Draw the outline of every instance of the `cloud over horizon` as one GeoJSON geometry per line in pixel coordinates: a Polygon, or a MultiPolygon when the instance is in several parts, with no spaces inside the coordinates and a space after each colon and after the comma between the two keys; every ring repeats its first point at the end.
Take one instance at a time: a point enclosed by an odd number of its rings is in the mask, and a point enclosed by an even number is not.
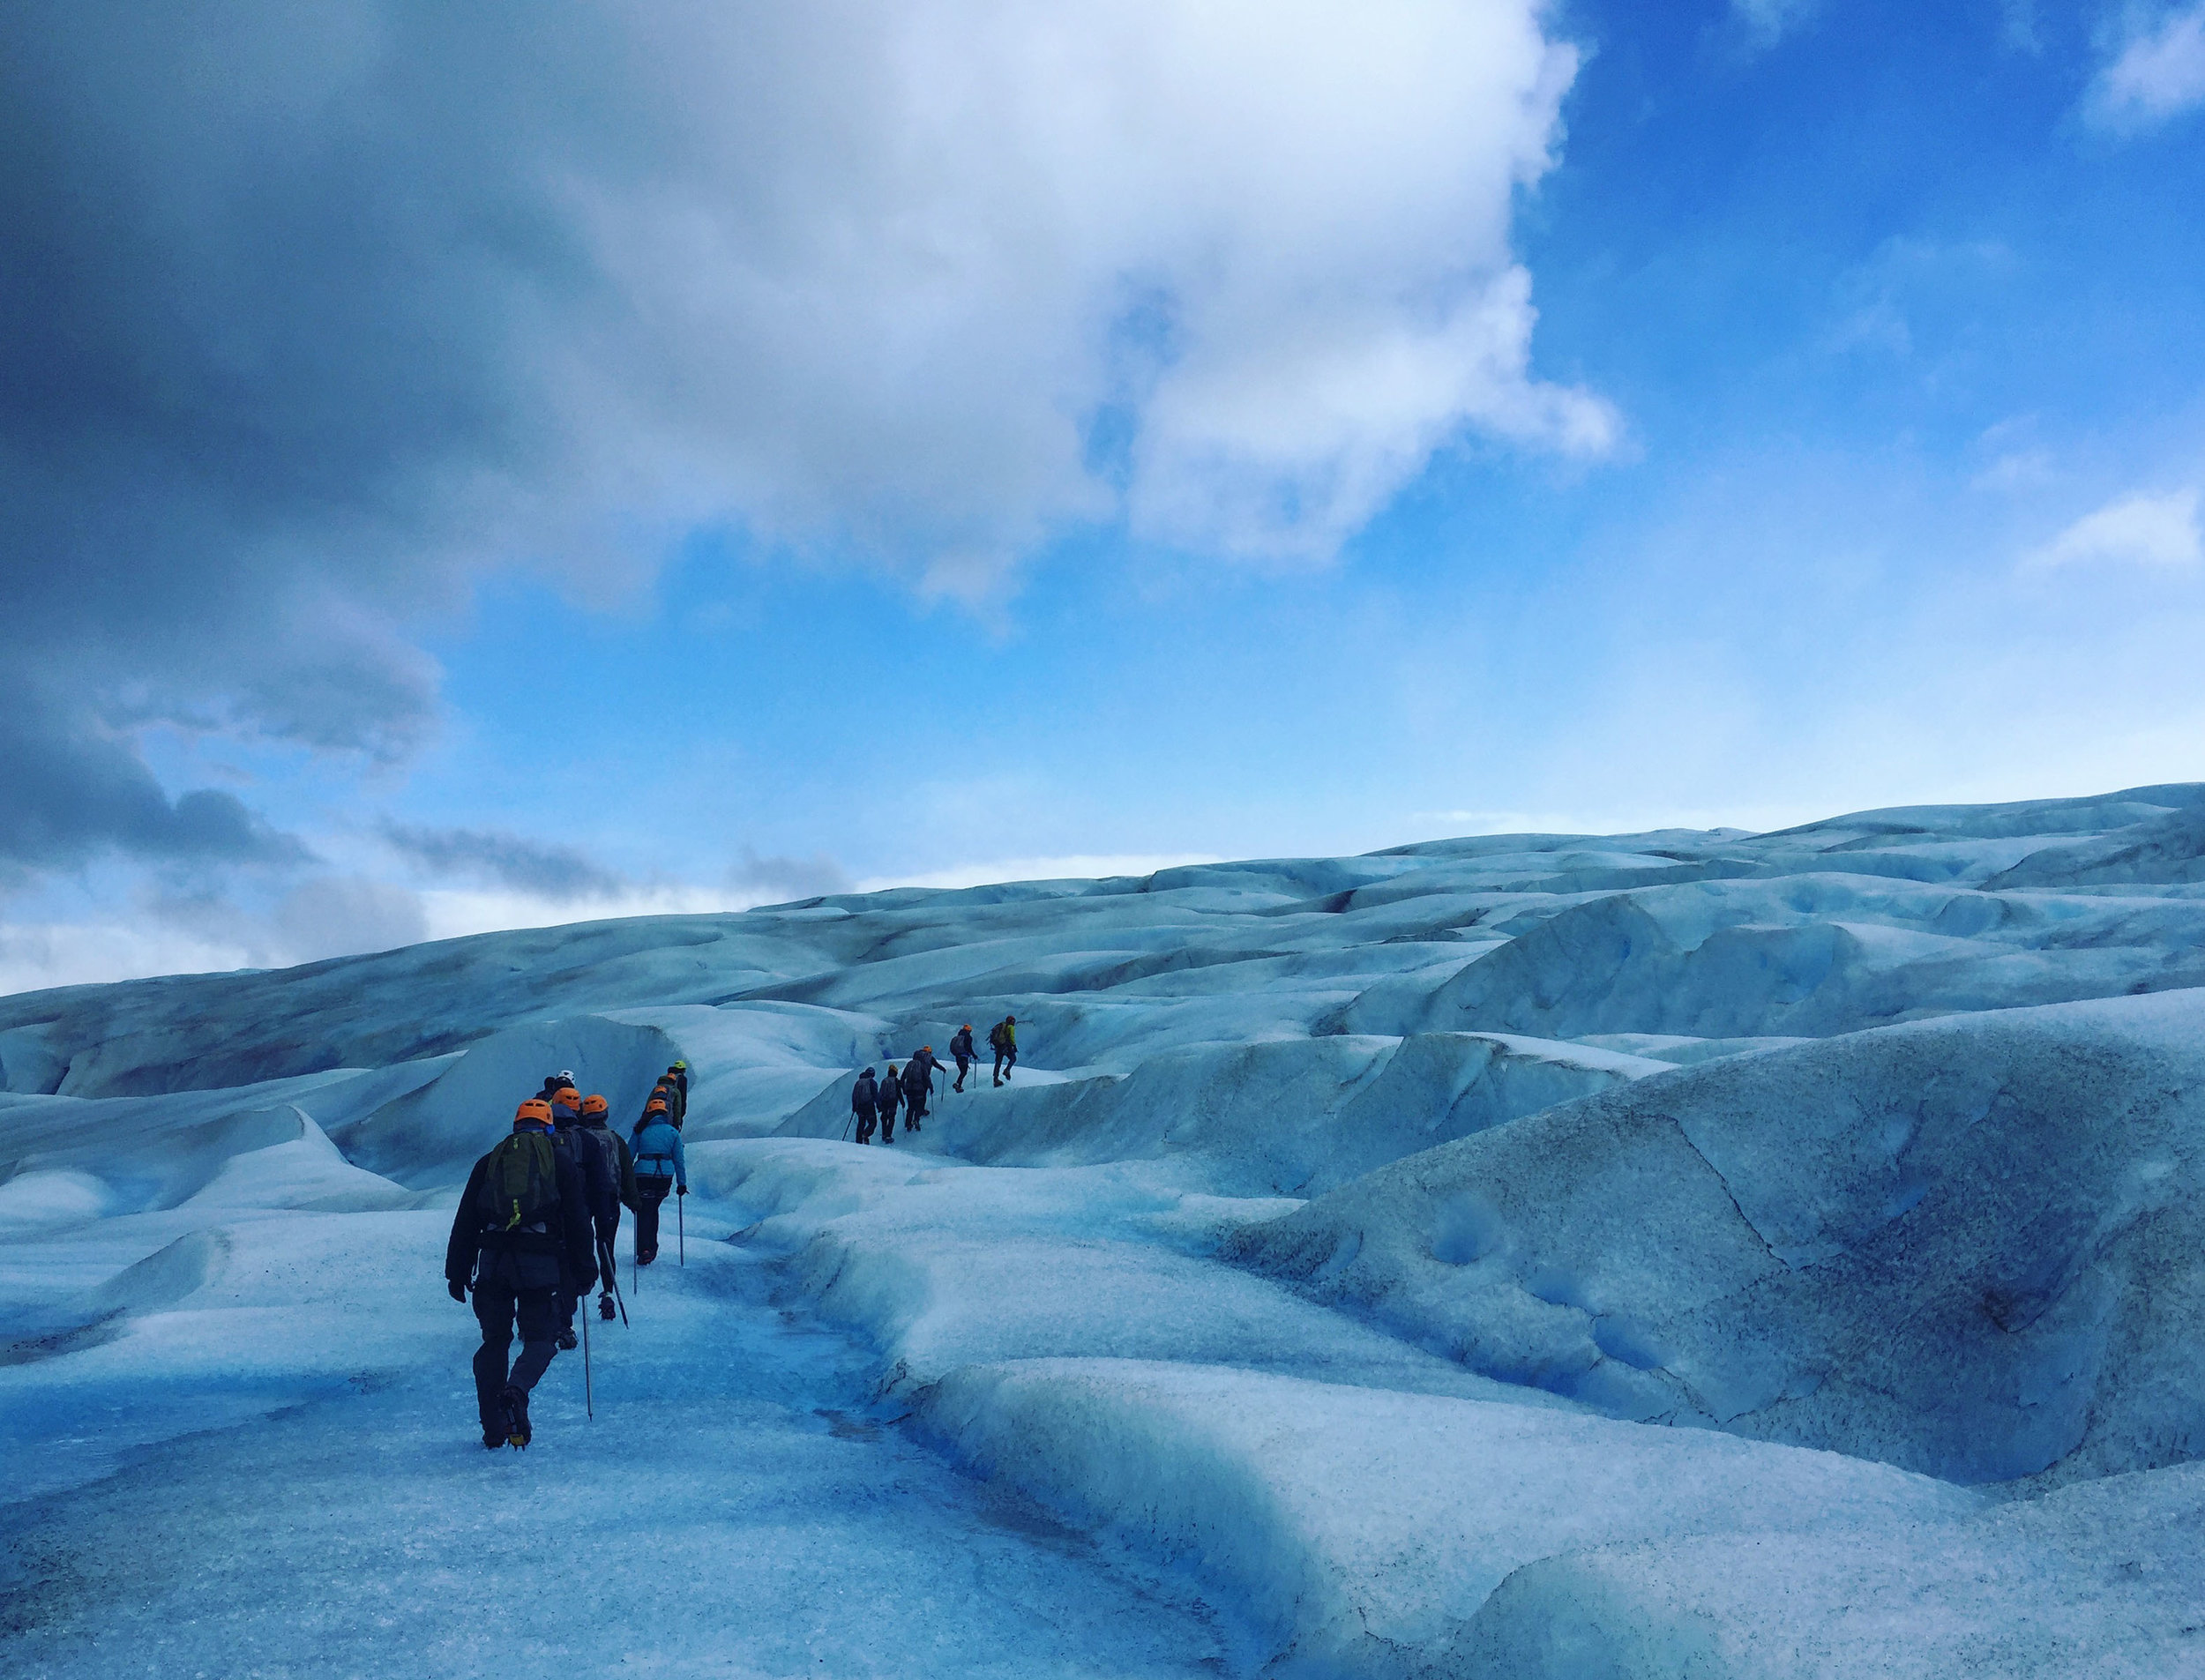
{"type": "Polygon", "coordinates": [[[354,0],[306,11],[252,0],[206,12],[27,0],[0,19],[0,140],[15,163],[0,186],[0,488],[12,515],[0,556],[11,609],[0,642],[25,698],[0,714],[0,763],[18,765],[28,813],[0,827],[0,862],[46,869],[104,850],[149,856],[280,850],[234,793],[162,794],[132,742],[146,725],[280,744],[359,765],[405,763],[438,728],[440,673],[415,637],[463,611],[475,578],[518,564],[600,601],[636,588],[682,531],[720,523],[779,547],[856,555],[954,593],[982,589],[1068,524],[1122,521],[1143,540],[1223,558],[1321,561],[1451,441],[1477,434],[1562,453],[1599,453],[1617,427],[1603,400],[1532,372],[1529,279],[1511,251],[1512,195],[1547,169],[1576,54],[1546,37],[1536,0],[1391,1],[1358,11],[1089,4],[1039,11],[997,4],[443,8],[413,0],[354,0]]]}

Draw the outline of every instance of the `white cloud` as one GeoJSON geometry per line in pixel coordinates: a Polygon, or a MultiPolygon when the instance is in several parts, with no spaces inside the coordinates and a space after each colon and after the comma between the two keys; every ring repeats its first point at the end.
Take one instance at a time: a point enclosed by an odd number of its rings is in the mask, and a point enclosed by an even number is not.
{"type": "Polygon", "coordinates": [[[506,890],[423,890],[419,895],[428,939],[443,939],[478,933],[553,926],[626,916],[705,914],[739,911],[784,895],[719,889],[679,883],[662,883],[624,889],[616,893],[553,900],[532,893],[506,890]]]}
{"type": "Polygon", "coordinates": [[[2162,17],[2155,27],[2136,30],[2129,35],[2116,57],[2094,79],[2086,108],[2098,124],[2122,131],[2154,127],[2205,101],[2205,2],[2162,17]]]}
{"type": "Polygon", "coordinates": [[[1576,52],[1544,36],[1536,0],[1379,0],[1362,7],[1135,0],[1023,9],[981,0],[746,10],[738,22],[647,31],[682,142],[647,182],[590,175],[570,183],[581,225],[625,305],[577,349],[563,406],[625,421],[601,433],[648,443],[639,459],[682,463],[660,504],[732,512],[765,534],[800,543],[839,534],[926,563],[938,586],[970,593],[1064,522],[1126,514],[1138,535],[1162,543],[1257,557],[1326,557],[1454,437],[1474,432],[1570,453],[1602,452],[1618,429],[1606,402],[1532,374],[1530,280],[1510,252],[1511,195],[1546,170],[1576,52]]]}
{"type": "Polygon", "coordinates": [[[2049,451],[2034,446],[2002,452],[1970,480],[1970,488],[1977,490],[2010,493],[2051,483],[2056,474],[2056,461],[2049,451]]]}
{"type": "Polygon", "coordinates": [[[2163,567],[2196,565],[2205,556],[2205,540],[2201,540],[2198,518],[2199,491],[2188,488],[2160,496],[2136,495],[2119,499],[2080,519],[2029,556],[2028,564],[2040,570],[2082,563],[2114,562],[2163,567]]]}
{"type": "Polygon", "coordinates": [[[1732,18],[1745,29],[1756,47],[1765,48],[1773,45],[1791,29],[1811,19],[1820,9],[1820,0],[1731,0],[1732,18]]]}
{"type": "Polygon", "coordinates": [[[1071,855],[1008,859],[963,865],[917,874],[880,877],[861,881],[855,890],[868,892],[899,887],[956,889],[980,885],[1035,881],[1145,876],[1161,870],[1221,862],[1216,855],[1203,854],[1126,854],[1119,855],[1071,855]]]}

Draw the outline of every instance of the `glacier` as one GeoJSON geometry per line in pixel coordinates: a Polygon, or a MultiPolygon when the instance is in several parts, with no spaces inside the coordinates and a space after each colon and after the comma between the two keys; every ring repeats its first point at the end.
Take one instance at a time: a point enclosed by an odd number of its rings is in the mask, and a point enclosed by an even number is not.
{"type": "Polygon", "coordinates": [[[0,1673],[471,1675],[516,1663],[585,1675],[2205,1676],[2205,786],[2170,784],[2088,798],[1864,811],[1786,831],[1472,837],[1352,857],[1192,865],[1140,877],[838,895],[753,910],[493,934],[272,972],[167,978],[0,997],[0,1673]],[[466,1170],[550,1068],[572,1066],[625,1117],[676,1057],[692,1070],[684,1258],[623,1275],[633,1323],[593,1325],[591,1411],[572,1354],[544,1381],[529,1452],[482,1452],[466,1368],[476,1326],[442,1291],[441,1244],[466,1170]],[[856,1071],[1017,1015],[1021,1061],[1000,1088],[986,1068],[890,1148],[845,1139],[856,1071]]]}

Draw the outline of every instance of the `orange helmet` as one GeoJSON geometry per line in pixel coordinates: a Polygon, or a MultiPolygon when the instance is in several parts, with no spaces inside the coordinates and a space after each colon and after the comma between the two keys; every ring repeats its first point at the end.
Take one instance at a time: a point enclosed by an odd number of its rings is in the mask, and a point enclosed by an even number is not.
{"type": "Polygon", "coordinates": [[[579,1092],[576,1087],[571,1085],[559,1086],[552,1094],[549,1101],[558,1103],[564,1103],[570,1107],[578,1105],[580,1100],[579,1092]]]}
{"type": "Polygon", "coordinates": [[[519,1103],[514,1117],[516,1124],[529,1121],[534,1121],[549,1125],[552,1119],[550,1105],[541,1098],[533,1098],[519,1103]]]}
{"type": "Polygon", "coordinates": [[[609,1104],[607,1099],[601,1094],[594,1094],[582,1099],[579,1111],[585,1116],[599,1116],[609,1113],[609,1104]]]}

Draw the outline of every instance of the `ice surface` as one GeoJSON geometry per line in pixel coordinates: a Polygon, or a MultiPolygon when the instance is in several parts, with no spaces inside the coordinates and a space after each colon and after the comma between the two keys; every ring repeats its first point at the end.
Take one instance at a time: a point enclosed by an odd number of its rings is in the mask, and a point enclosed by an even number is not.
{"type": "Polygon", "coordinates": [[[1618,1543],[1719,1534],[1839,1534],[1847,1547],[1878,1546],[1891,1531],[1976,1510],[1962,1490],[1856,1460],[1488,1401],[1360,1390],[1205,1366],[1079,1359],[966,1368],[937,1386],[923,1405],[925,1424],[979,1472],[1012,1480],[1079,1525],[1117,1530],[1232,1588],[1267,1629],[1274,1658],[1290,1658],[1311,1671],[1393,1674],[1449,1671],[1464,1623],[1514,1570],[1541,1558],[1618,1543]]]}
{"type": "Polygon", "coordinates": [[[1723,831],[1444,840],[1357,859],[1260,860],[1120,879],[829,897],[736,915],[655,918],[475,937],[278,973],[179,978],[0,998],[1,1672],[49,1675],[593,1673],[1657,1676],[2205,1674],[2198,1348],[2205,1322],[2205,788],[2157,787],[2085,799],[1858,813],[1768,836],[1723,831]],[[575,1357],[554,1363],[527,1456],[482,1452],[464,1370],[474,1325],[440,1286],[453,1186],[548,1071],[572,1065],[624,1122],[673,1058],[691,1064],[687,1263],[641,1274],[629,1326],[597,1329],[598,1422],[583,1418],[575,1357]],[[1024,1061],[999,1089],[987,1069],[889,1150],[842,1141],[854,1073],[1016,1012],[1024,1061]]]}
{"type": "Polygon", "coordinates": [[[1238,1258],[1364,1310],[1489,1374],[1542,1385],[1628,1416],[1698,1421],[1770,1438],[1835,1448],[1971,1482],[2105,1474],[2179,1461],[2205,1434],[2205,1397],[2192,1376],[2205,1309],[2205,992],[2189,991],[1940,1019],[1685,1069],[1397,1162],[1233,1243],[1238,1258]]]}

